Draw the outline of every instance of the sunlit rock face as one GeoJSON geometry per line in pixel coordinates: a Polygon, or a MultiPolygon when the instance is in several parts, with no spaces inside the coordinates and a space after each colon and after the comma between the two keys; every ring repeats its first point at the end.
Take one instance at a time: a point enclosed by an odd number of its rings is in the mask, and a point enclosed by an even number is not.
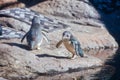
{"type": "Polygon", "coordinates": [[[36,6],[30,7],[33,9],[37,9],[37,11],[39,11],[45,14],[51,14],[51,15],[60,17],[68,19],[80,19],[84,17],[87,18],[100,18],[99,14],[97,12],[91,4],[90,6],[89,0],[61,0],[63,1],[55,0],[49,0],[47,1],[46,1],[42,3],[41,3],[36,6]]]}
{"type": "MultiPolygon", "coordinates": [[[[70,27],[57,30],[51,31],[53,32],[46,33],[51,42],[48,46],[44,41],[41,47],[41,50],[30,51],[27,46],[26,42],[22,43],[20,41],[22,36],[29,30],[30,26],[30,24],[26,24],[24,21],[20,21],[19,18],[12,18],[15,16],[11,16],[10,18],[4,16],[3,18],[1,15],[0,19],[1,23],[3,21],[8,23],[11,25],[3,26],[2,25],[3,30],[3,34],[0,38],[0,45],[1,43],[0,50],[0,66],[3,72],[0,76],[7,77],[18,77],[22,78],[21,77],[25,78],[26,77],[30,78],[42,73],[43,74],[50,73],[48,74],[63,72],[70,71],[74,71],[74,69],[77,69],[90,68],[94,66],[99,66],[103,65],[104,62],[108,56],[108,55],[112,56],[113,55],[111,54],[116,52],[111,52],[105,51],[106,54],[103,55],[104,51],[98,51],[94,54],[95,49],[96,50],[103,49],[108,49],[108,48],[112,49],[116,47],[118,47],[118,42],[117,44],[116,40],[110,31],[114,29],[115,28],[117,24],[119,27],[119,23],[120,22],[116,22],[116,17],[118,21],[120,21],[118,17],[120,16],[115,17],[110,15],[101,15],[99,11],[97,9],[105,11],[107,9],[111,11],[113,8],[111,5],[112,2],[107,0],[102,1],[98,0],[48,0],[41,2],[37,2],[36,4],[32,4],[29,8],[40,13],[45,16],[54,20],[53,22],[59,21],[68,25],[70,27]],[[76,59],[72,60],[71,60],[67,58],[71,56],[71,53],[67,51],[63,45],[58,48],[55,47],[58,41],[60,41],[62,37],[62,33],[66,30],[70,31],[70,32],[77,38],[81,45],[81,48],[86,51],[93,49],[93,52],[84,52],[86,57],[85,58],[77,57],[76,59]],[[105,56],[104,61],[102,61],[102,60],[105,56]],[[110,26],[109,30],[107,27],[109,27],[110,26]],[[107,4],[110,3],[110,5],[107,4]],[[94,5],[97,4],[99,5],[94,5]]],[[[9,5],[13,7],[18,7],[19,4],[15,5],[9,5]]],[[[27,3],[22,2],[22,0],[19,0],[27,7],[27,3]]],[[[7,6],[8,10],[11,7],[7,6]]],[[[120,29],[118,27],[115,31],[120,29]]],[[[31,0],[31,2],[36,0],[34,0],[31,0]]],[[[116,14],[118,14],[117,11],[116,14]]]]}
{"type": "MultiPolygon", "coordinates": [[[[114,47],[118,47],[118,44],[116,43],[116,39],[113,38],[115,37],[110,35],[112,34],[110,31],[110,34],[106,28],[107,27],[104,20],[102,20],[103,18],[99,12],[100,11],[97,11],[94,5],[100,3],[103,1],[102,0],[100,1],[92,0],[94,1],[86,0],[61,0],[63,1],[57,0],[49,0],[41,2],[35,4],[29,7],[33,10],[39,12],[46,16],[52,18],[55,22],[55,20],[60,21],[69,25],[69,28],[71,31],[76,37],[77,34],[77,37],[80,41],[83,48],[83,49],[86,48],[90,49],[91,48],[95,49],[96,48],[114,47]]],[[[16,22],[16,19],[10,19],[10,20],[7,18],[3,20],[5,21],[12,25],[13,28],[20,30],[25,31],[25,32],[29,30],[29,25],[23,24],[21,23],[25,23],[18,20],[16,22]],[[17,24],[14,23],[18,22],[17,23],[17,24]]],[[[105,0],[102,2],[107,3],[105,4],[111,3],[111,1],[105,1],[105,0]]],[[[108,22],[108,24],[112,25],[112,22],[108,22]]],[[[25,5],[27,5],[26,2],[25,5]]],[[[115,17],[114,20],[116,20],[115,17]]],[[[118,24],[119,25],[117,22],[116,25],[118,24]]],[[[111,20],[110,18],[109,20],[111,20]]],[[[117,30],[119,30],[118,28],[117,30]]],[[[22,0],[21,1],[22,3],[22,0]]],[[[32,4],[32,1],[31,2],[32,4]]],[[[113,21],[113,18],[112,19],[113,21]]]]}

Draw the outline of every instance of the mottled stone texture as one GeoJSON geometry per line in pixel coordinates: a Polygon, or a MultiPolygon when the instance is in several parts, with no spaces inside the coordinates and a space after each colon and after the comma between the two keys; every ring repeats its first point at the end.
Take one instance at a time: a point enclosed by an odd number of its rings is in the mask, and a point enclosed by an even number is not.
{"type": "Polygon", "coordinates": [[[28,47],[22,44],[20,44],[20,40],[16,39],[12,39],[10,40],[1,40],[0,53],[0,61],[1,69],[4,68],[5,68],[1,74],[0,74],[1,76],[10,78],[11,77],[32,77],[38,74],[56,74],[62,72],[72,71],[76,70],[87,69],[95,67],[98,67],[102,65],[104,63],[101,60],[92,56],[85,54],[85,56],[84,58],[78,57],[77,58],[72,60],[67,57],[72,55],[65,49],[59,49],[50,47],[50,46],[54,46],[56,45],[52,44],[49,46],[43,46],[42,45],[41,50],[34,50],[32,51],[28,50],[28,47]]]}
{"type": "MultiPolygon", "coordinates": [[[[2,69],[2,73],[0,73],[0,76],[9,78],[13,77],[18,78],[30,77],[34,77],[39,74],[47,74],[71,71],[87,68],[96,67],[103,65],[104,61],[103,61],[96,57],[98,57],[100,53],[95,56],[92,55],[88,53],[84,53],[86,57],[82,58],[78,57],[76,59],[72,60],[68,59],[71,55],[64,47],[65,46],[61,46],[58,48],[55,47],[56,43],[60,40],[61,40],[62,34],[65,30],[71,31],[72,34],[80,41],[82,49],[86,50],[95,49],[102,49],[113,48],[118,47],[118,44],[111,34],[111,32],[108,32],[108,28],[107,28],[105,23],[102,21],[101,16],[99,13],[88,0],[43,0],[43,2],[40,2],[33,5],[29,6],[29,8],[38,12],[54,20],[56,20],[66,24],[70,26],[66,29],[57,30],[46,34],[50,40],[50,45],[45,42],[43,42],[43,43],[40,50],[38,50],[30,51],[26,45],[26,42],[22,43],[21,44],[20,39],[15,38],[15,39],[11,38],[7,39],[0,39],[0,69],[2,69]]],[[[16,19],[5,17],[0,17],[0,24],[3,20],[7,25],[6,28],[10,27],[15,29],[15,33],[18,29],[18,31],[22,31],[27,32],[31,26],[27,24],[16,19]]],[[[105,19],[107,19],[109,24],[111,25],[111,24],[115,26],[119,24],[118,23],[114,24],[114,23],[112,23],[111,18],[109,20],[108,19],[106,18],[111,16],[109,14],[105,19]]],[[[11,6],[6,8],[15,7],[19,5],[19,4],[15,5],[9,5],[11,6]]],[[[118,14],[117,18],[118,22],[120,19],[118,14]]],[[[1,0],[6,2],[5,3],[10,0],[9,0],[1,0]]],[[[27,3],[23,4],[27,6],[27,3]]],[[[21,8],[24,5],[20,5],[21,8]]],[[[114,22],[115,22],[116,18],[115,19],[114,17],[114,22]]],[[[30,2],[34,1],[36,0],[30,0],[32,1],[30,2]]],[[[3,3],[5,2],[0,3],[1,4],[5,4],[3,3]]],[[[113,29],[113,26],[112,28],[109,29],[113,29]]],[[[15,0],[11,0],[12,1],[14,1],[15,0]]]]}
{"type": "MultiPolygon", "coordinates": [[[[31,9],[41,13],[48,17],[52,18],[53,19],[57,19],[57,21],[60,21],[69,25],[70,26],[69,29],[71,29],[71,32],[75,33],[75,34],[73,35],[77,35],[77,36],[80,40],[82,47],[88,49],[93,48],[91,49],[100,48],[107,48],[118,47],[118,45],[113,37],[115,37],[110,35],[112,34],[110,31],[110,34],[106,28],[106,26],[101,20],[101,16],[97,10],[96,12],[96,10],[92,4],[92,3],[89,2],[89,0],[61,0],[63,1],[57,0],[49,0],[45,1],[43,0],[43,2],[37,3],[29,8],[31,8],[31,9]],[[78,32],[78,35],[76,34],[78,32]]],[[[13,28],[20,30],[27,32],[30,26],[25,23],[18,20],[7,18],[3,21],[10,23],[13,28]]],[[[109,24],[112,24],[112,22],[109,22],[109,24]]],[[[96,2],[99,3],[99,2],[100,1],[96,2]]],[[[110,2],[109,0],[108,2],[110,2]]],[[[31,2],[32,4],[32,1],[31,2]]],[[[1,19],[3,20],[2,18],[1,19]]]]}

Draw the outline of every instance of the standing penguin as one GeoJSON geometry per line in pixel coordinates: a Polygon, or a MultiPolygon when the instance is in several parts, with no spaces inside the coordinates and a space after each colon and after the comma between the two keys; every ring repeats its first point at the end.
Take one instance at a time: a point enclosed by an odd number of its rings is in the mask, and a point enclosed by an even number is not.
{"type": "Polygon", "coordinates": [[[39,20],[41,19],[40,18],[36,16],[34,16],[32,20],[32,24],[30,29],[23,37],[21,41],[22,43],[25,37],[26,37],[28,45],[30,48],[30,49],[34,50],[32,49],[40,49],[40,46],[43,40],[44,37],[45,39],[48,43],[48,39],[45,34],[42,33],[43,22],[39,20]]]}
{"type": "Polygon", "coordinates": [[[62,40],[59,41],[56,46],[57,48],[63,43],[67,50],[71,52],[73,54],[71,58],[74,59],[75,57],[75,55],[81,55],[79,56],[84,57],[84,55],[79,42],[71,33],[72,32],[66,31],[64,31],[62,36],[62,40]]]}

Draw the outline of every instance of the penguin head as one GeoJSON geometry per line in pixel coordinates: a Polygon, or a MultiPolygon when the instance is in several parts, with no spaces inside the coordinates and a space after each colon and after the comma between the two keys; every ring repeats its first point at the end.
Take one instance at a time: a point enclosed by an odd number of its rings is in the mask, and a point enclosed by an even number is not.
{"type": "Polygon", "coordinates": [[[40,17],[38,16],[34,16],[32,20],[32,24],[40,24],[40,17]]]}
{"type": "Polygon", "coordinates": [[[64,39],[70,40],[72,36],[72,33],[69,31],[64,31],[62,37],[64,39]]]}

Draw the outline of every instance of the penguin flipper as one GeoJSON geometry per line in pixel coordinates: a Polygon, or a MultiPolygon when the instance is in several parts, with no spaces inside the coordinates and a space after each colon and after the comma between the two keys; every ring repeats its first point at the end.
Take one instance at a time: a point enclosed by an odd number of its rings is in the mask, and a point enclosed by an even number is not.
{"type": "Polygon", "coordinates": [[[75,41],[72,43],[75,49],[76,54],[82,57],[84,57],[83,51],[82,50],[80,46],[80,43],[76,41],[75,41]]]}
{"type": "Polygon", "coordinates": [[[28,34],[28,31],[23,37],[21,40],[22,43],[24,39],[28,34]]]}
{"type": "Polygon", "coordinates": [[[42,32],[43,38],[45,39],[47,43],[50,43],[50,41],[46,35],[45,36],[44,32],[42,32]]]}
{"type": "Polygon", "coordinates": [[[56,45],[57,48],[61,45],[63,41],[61,39],[56,45]]]}
{"type": "Polygon", "coordinates": [[[82,57],[84,57],[83,51],[80,47],[79,49],[78,52],[79,50],[79,55],[82,57]]]}

